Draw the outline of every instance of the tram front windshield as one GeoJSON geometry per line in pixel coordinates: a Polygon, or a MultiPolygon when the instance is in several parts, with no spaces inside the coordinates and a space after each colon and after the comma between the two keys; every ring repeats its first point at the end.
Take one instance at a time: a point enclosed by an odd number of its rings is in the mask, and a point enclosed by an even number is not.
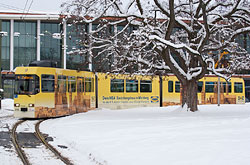
{"type": "Polygon", "coordinates": [[[15,94],[28,95],[33,95],[39,93],[39,77],[35,75],[16,75],[15,80],[15,94]]]}

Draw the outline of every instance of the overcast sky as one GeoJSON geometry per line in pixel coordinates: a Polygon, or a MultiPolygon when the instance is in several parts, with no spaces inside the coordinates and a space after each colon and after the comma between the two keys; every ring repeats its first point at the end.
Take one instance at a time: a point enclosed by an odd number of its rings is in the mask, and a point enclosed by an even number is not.
{"type": "Polygon", "coordinates": [[[0,3],[0,11],[8,11],[27,12],[28,10],[32,12],[45,12],[54,13],[58,13],[61,11],[60,7],[61,3],[66,1],[68,0],[1,0],[0,3]]]}

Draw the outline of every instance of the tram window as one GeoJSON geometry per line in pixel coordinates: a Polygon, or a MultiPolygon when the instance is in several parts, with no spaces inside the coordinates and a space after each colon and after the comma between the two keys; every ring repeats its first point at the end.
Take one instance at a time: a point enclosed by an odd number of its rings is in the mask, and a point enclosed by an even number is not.
{"type": "Polygon", "coordinates": [[[138,80],[126,80],[126,92],[138,92],[138,80]]]}
{"type": "Polygon", "coordinates": [[[198,91],[199,93],[202,92],[203,86],[203,82],[202,81],[198,81],[198,85],[197,83],[198,87],[198,91]]]}
{"type": "Polygon", "coordinates": [[[152,81],[150,80],[141,80],[140,83],[140,92],[152,92],[152,81]]]}
{"type": "Polygon", "coordinates": [[[54,75],[47,75],[43,74],[41,77],[42,92],[54,92],[54,84],[55,80],[54,79],[54,75]]]}
{"type": "Polygon", "coordinates": [[[82,87],[81,83],[82,83],[80,78],[77,78],[77,92],[82,92],[81,87],[82,87]]]}
{"type": "Polygon", "coordinates": [[[178,93],[180,92],[180,82],[179,81],[175,81],[175,92],[178,93]]]}
{"type": "Polygon", "coordinates": [[[66,76],[60,75],[58,75],[58,89],[60,93],[65,93],[66,91],[66,76]]]}
{"type": "Polygon", "coordinates": [[[16,94],[23,95],[33,95],[39,93],[39,87],[40,89],[39,82],[39,77],[36,75],[16,75],[15,78],[15,89],[14,93],[16,94]]]}
{"type": "Polygon", "coordinates": [[[76,80],[74,76],[69,76],[68,79],[68,92],[76,92],[76,80]]]}
{"type": "Polygon", "coordinates": [[[84,92],[84,79],[81,77],[77,77],[77,92],[84,92]]]}
{"type": "Polygon", "coordinates": [[[92,78],[85,78],[85,91],[88,92],[93,92],[94,90],[94,79],[92,78]]]}
{"type": "Polygon", "coordinates": [[[226,87],[227,89],[226,85],[228,85],[228,93],[231,93],[231,82],[225,83],[227,82],[223,82],[224,93],[226,93],[226,87]]]}
{"type": "Polygon", "coordinates": [[[111,92],[124,92],[124,80],[122,79],[111,79],[111,92]]]}
{"type": "Polygon", "coordinates": [[[240,82],[235,82],[234,85],[234,92],[237,93],[242,93],[243,91],[243,84],[240,82]]]}
{"type": "Polygon", "coordinates": [[[173,81],[168,81],[168,92],[171,92],[172,94],[173,90],[173,81]]]}
{"type": "Polygon", "coordinates": [[[205,92],[212,93],[214,92],[214,88],[215,82],[205,82],[205,92]]]}

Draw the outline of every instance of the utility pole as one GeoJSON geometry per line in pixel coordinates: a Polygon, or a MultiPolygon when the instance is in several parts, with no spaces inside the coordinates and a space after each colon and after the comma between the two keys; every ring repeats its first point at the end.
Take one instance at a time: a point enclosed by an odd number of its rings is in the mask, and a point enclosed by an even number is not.
{"type": "MultiPolygon", "coordinates": [[[[220,106],[220,83],[221,85],[220,81],[220,77],[218,75],[218,99],[217,97],[218,101],[218,106],[220,106]]],[[[220,61],[222,57],[220,56],[222,56],[221,52],[223,51],[221,50],[219,50],[218,57],[218,63],[217,67],[219,70],[220,66],[220,61]]],[[[223,43],[224,42],[221,38],[221,34],[219,32],[219,42],[223,43]]]]}
{"type": "Polygon", "coordinates": [[[89,61],[88,67],[89,71],[93,71],[92,60],[92,35],[91,37],[92,33],[92,23],[89,23],[89,32],[88,30],[89,34],[89,39],[88,37],[89,41],[89,45],[88,58],[88,63],[89,61]]]}
{"type": "MultiPolygon", "coordinates": [[[[3,34],[1,32],[0,37],[0,90],[3,90],[2,89],[2,73],[1,75],[2,67],[2,38],[3,34]]],[[[0,33],[2,30],[2,20],[0,20],[0,33]]],[[[0,110],[2,106],[1,107],[1,102],[2,98],[0,98],[0,110]]],[[[2,91],[0,91],[1,94],[2,91]]]]}
{"type": "MultiPolygon", "coordinates": [[[[217,97],[218,101],[218,106],[220,106],[220,78],[218,75],[218,99],[217,97]]],[[[219,64],[221,57],[221,51],[223,50],[219,49],[218,60],[218,69],[220,65],[219,64]]],[[[222,29],[218,29],[220,30],[219,35],[219,43],[222,43],[221,35],[221,31],[222,29]]],[[[223,13],[226,8],[221,6],[220,11],[220,13],[223,13]]],[[[227,0],[217,0],[223,3],[227,0]]],[[[219,22],[219,26],[222,28],[222,22],[219,22]]]]}
{"type": "Polygon", "coordinates": [[[62,49],[61,64],[61,68],[66,69],[66,63],[67,59],[65,58],[67,58],[66,53],[67,45],[66,41],[67,42],[66,38],[67,40],[67,22],[65,18],[63,18],[63,30],[61,40],[62,38],[62,49]]]}
{"type": "MultiPolygon", "coordinates": [[[[217,97],[218,101],[218,106],[220,106],[220,77],[218,75],[218,88],[217,86],[218,90],[218,99],[217,97]]],[[[219,61],[220,58],[220,52],[219,50],[218,59],[219,61]]],[[[218,63],[218,67],[219,69],[219,65],[218,63]]]]}
{"type": "MultiPolygon", "coordinates": [[[[218,93],[218,99],[217,97],[218,102],[218,106],[220,106],[220,78],[218,75],[218,87],[217,85],[218,93]]],[[[219,65],[221,57],[221,50],[219,50],[218,53],[218,63],[217,67],[219,70],[219,66],[221,65],[219,65]]],[[[219,32],[219,41],[221,41],[221,37],[219,32]]]]}
{"type": "MultiPolygon", "coordinates": [[[[218,99],[217,97],[218,102],[218,106],[220,106],[220,78],[218,75],[218,87],[217,85],[218,93],[218,99]]],[[[219,51],[218,56],[218,63],[217,67],[219,70],[219,65],[220,67],[219,63],[221,58],[221,51],[220,49],[219,49],[218,53],[219,51]]],[[[221,40],[221,36],[220,35],[222,34],[219,33],[219,43],[221,40]]]]}

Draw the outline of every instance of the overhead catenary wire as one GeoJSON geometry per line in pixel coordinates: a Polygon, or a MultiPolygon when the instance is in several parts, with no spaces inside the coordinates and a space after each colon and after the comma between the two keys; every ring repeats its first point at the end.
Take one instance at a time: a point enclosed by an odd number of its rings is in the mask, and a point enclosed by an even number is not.
{"type": "Polygon", "coordinates": [[[23,10],[22,17],[23,17],[27,4],[29,0],[26,0],[25,6],[23,10]]]}
{"type": "Polygon", "coordinates": [[[27,12],[28,13],[33,3],[33,0],[32,0],[28,9],[27,12]]]}
{"type": "Polygon", "coordinates": [[[32,0],[26,13],[24,17],[23,18],[24,20],[27,14],[28,14],[31,7],[33,3],[33,0],[32,0]]]}
{"type": "Polygon", "coordinates": [[[19,11],[23,11],[23,9],[13,6],[2,3],[0,3],[0,7],[1,7],[14,10],[19,11]]]}

